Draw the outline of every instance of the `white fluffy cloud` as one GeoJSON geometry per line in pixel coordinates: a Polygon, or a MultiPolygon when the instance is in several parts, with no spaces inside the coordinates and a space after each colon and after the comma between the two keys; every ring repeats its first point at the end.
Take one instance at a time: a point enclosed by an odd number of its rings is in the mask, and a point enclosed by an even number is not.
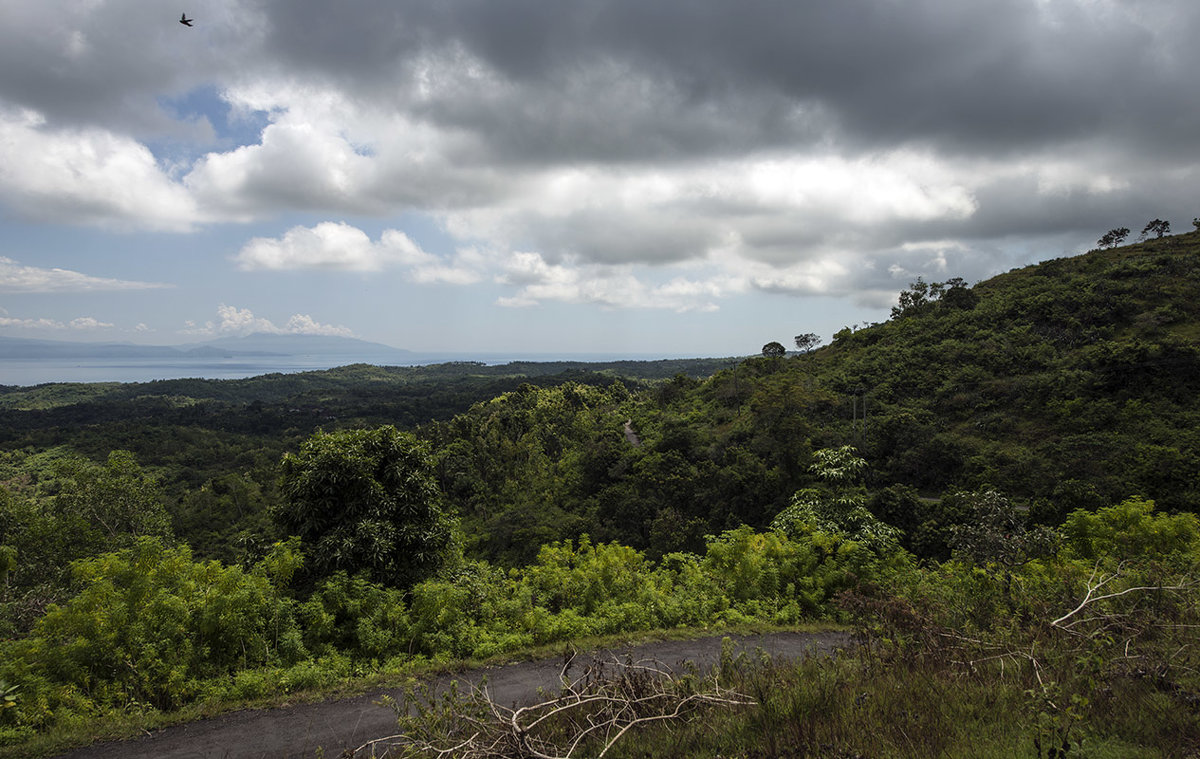
{"type": "Polygon", "coordinates": [[[353,331],[343,326],[323,324],[305,314],[293,314],[282,327],[268,319],[256,316],[251,310],[222,304],[218,308],[218,320],[206,322],[202,327],[188,321],[184,333],[194,335],[219,336],[241,336],[256,333],[323,335],[329,336],[352,337],[353,331]]]}
{"type": "Polygon", "coordinates": [[[66,325],[60,321],[46,318],[19,318],[0,315],[0,327],[6,327],[22,329],[65,329],[66,325]]]}
{"type": "Polygon", "coordinates": [[[406,268],[415,281],[469,284],[479,280],[478,255],[468,249],[457,255],[453,261],[446,261],[423,250],[404,233],[393,229],[385,230],[377,242],[373,242],[364,231],[343,222],[323,222],[310,228],[299,226],[290,229],[280,238],[254,238],[246,244],[234,259],[242,270],[327,269],[349,271],[378,271],[391,268],[406,268]]]}
{"type": "Polygon", "coordinates": [[[109,329],[114,327],[114,324],[101,321],[92,317],[80,317],[72,320],[68,325],[70,329],[87,331],[101,329],[109,329]]]}
{"type": "Polygon", "coordinates": [[[744,287],[733,279],[714,278],[705,281],[678,276],[663,284],[651,284],[635,276],[630,266],[574,266],[548,263],[538,253],[514,253],[495,278],[497,282],[516,288],[516,294],[498,299],[499,305],[510,307],[529,307],[545,301],[591,304],[609,308],[665,309],[679,312],[717,310],[716,300],[744,287]]]}
{"type": "Polygon", "coordinates": [[[415,263],[428,256],[423,252],[402,233],[391,233],[386,240],[376,244],[360,229],[342,222],[325,222],[309,228],[299,226],[291,228],[279,239],[255,238],[245,245],[235,259],[242,270],[280,270],[313,268],[355,271],[376,271],[392,266],[415,263]]]}
{"type": "Polygon", "coordinates": [[[101,321],[93,317],[79,317],[65,323],[59,320],[46,318],[22,318],[10,317],[0,309],[0,327],[8,327],[22,329],[45,330],[62,330],[89,331],[114,328],[114,324],[101,321]]]}
{"type": "Polygon", "coordinates": [[[5,106],[0,92],[0,201],[21,215],[37,220],[147,229],[186,230],[207,219],[190,194],[162,170],[147,147],[131,137],[96,127],[65,127],[52,125],[38,112],[5,106]]]}
{"type": "Polygon", "coordinates": [[[22,265],[12,259],[0,256],[0,292],[9,293],[73,293],[167,288],[173,286],[167,284],[121,280],[95,277],[69,270],[58,268],[48,269],[22,265]]]}

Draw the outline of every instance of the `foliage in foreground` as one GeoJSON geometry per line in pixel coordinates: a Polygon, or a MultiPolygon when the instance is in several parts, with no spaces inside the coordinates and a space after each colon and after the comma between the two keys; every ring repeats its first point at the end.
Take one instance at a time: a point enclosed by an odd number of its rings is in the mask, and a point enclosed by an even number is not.
{"type": "MultiPolygon", "coordinates": [[[[839,594],[835,604],[856,623],[863,644],[836,657],[775,665],[751,658],[721,662],[719,686],[737,698],[713,699],[714,710],[687,701],[697,682],[685,676],[668,707],[658,703],[652,719],[622,723],[642,730],[636,740],[618,741],[606,714],[582,722],[562,706],[573,703],[574,689],[542,705],[547,719],[536,724],[536,754],[511,729],[521,716],[492,710],[474,694],[460,703],[444,698],[436,710],[400,720],[405,736],[384,744],[398,747],[391,756],[440,756],[462,751],[480,757],[550,756],[677,757],[1034,757],[1038,759],[1195,757],[1200,748],[1200,646],[1195,630],[1200,620],[1200,533],[1195,517],[1155,514],[1151,503],[1132,500],[1110,508],[1072,513],[1055,555],[1008,564],[966,557],[926,569],[904,567],[839,594]]],[[[637,698],[615,697],[623,712],[635,712],[637,698]]],[[[977,553],[982,542],[965,543],[977,553]]]]}
{"type": "MultiPolygon", "coordinates": [[[[560,543],[544,547],[537,562],[516,571],[465,562],[405,592],[338,571],[301,599],[286,587],[302,558],[295,543],[281,544],[252,570],[193,560],[186,548],[168,548],[155,538],[141,538],[131,549],[78,563],[74,570],[89,587],[63,606],[52,608],[27,639],[2,644],[0,673],[14,706],[0,710],[0,738],[14,742],[44,730],[134,711],[171,709],[187,703],[214,703],[331,685],[356,674],[398,670],[414,661],[485,656],[590,635],[680,626],[726,625],[756,620],[787,624],[804,619],[854,619],[869,640],[859,659],[804,665],[816,684],[800,686],[786,673],[761,674],[739,686],[760,705],[696,745],[720,752],[773,720],[787,721],[787,744],[764,746],[764,756],[789,745],[796,756],[819,756],[830,745],[847,755],[983,755],[944,741],[967,741],[968,725],[993,738],[995,755],[1037,742],[1044,756],[1062,757],[1097,746],[1143,747],[1147,756],[1186,756],[1163,748],[1166,734],[1181,736],[1199,749],[1200,656],[1194,631],[1200,623],[1195,577],[1200,576],[1200,526],[1193,515],[1157,514],[1151,503],[1135,499],[1104,509],[1070,514],[1051,552],[1034,558],[1004,541],[964,535],[957,559],[920,568],[898,549],[883,555],[841,534],[805,529],[794,534],[736,529],[711,539],[703,555],[671,554],[656,562],[620,544],[560,543]],[[916,689],[944,695],[940,707],[906,705],[899,694],[916,689]],[[1120,711],[1152,708],[1154,719],[1136,724],[1120,711]],[[861,719],[897,725],[864,737],[861,719]],[[820,720],[802,716],[814,703],[824,704],[820,720]],[[913,746],[898,749],[905,733],[913,746]]],[[[981,532],[1008,526],[1002,519],[979,523],[981,532]]],[[[677,736],[668,744],[686,754],[677,736]]]]}
{"type": "Polygon", "coordinates": [[[76,563],[73,572],[86,589],[39,620],[28,637],[0,644],[0,678],[20,689],[15,708],[2,711],[10,740],[41,730],[128,711],[167,710],[194,703],[230,701],[329,685],[359,673],[398,670],[415,661],[489,656],[536,645],[596,635],[684,626],[731,625],[755,620],[786,624],[830,614],[830,598],[862,581],[879,578],[907,561],[902,555],[884,558],[841,536],[821,534],[794,541],[779,533],[757,533],[745,527],[712,538],[705,555],[675,554],[653,563],[636,550],[616,544],[560,543],[544,547],[536,564],[509,572],[483,563],[464,563],[405,592],[337,571],[303,599],[290,594],[286,585],[303,560],[296,541],[278,545],[250,571],[212,561],[194,561],[186,547],[169,548],[156,538],[142,538],[131,549],[76,563]]]}

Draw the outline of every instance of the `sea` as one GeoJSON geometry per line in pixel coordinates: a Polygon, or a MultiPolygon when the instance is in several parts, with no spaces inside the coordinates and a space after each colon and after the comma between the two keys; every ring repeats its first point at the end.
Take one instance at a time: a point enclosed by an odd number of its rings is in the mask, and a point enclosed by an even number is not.
{"type": "Polygon", "coordinates": [[[484,355],[450,354],[417,358],[408,363],[398,364],[394,356],[380,357],[336,355],[290,355],[229,358],[195,358],[182,360],[133,358],[76,358],[0,359],[0,386],[32,386],[49,383],[85,383],[104,382],[137,383],[168,379],[194,378],[215,379],[240,379],[274,373],[291,373],[321,370],[359,363],[387,366],[412,366],[454,361],[477,361],[490,365],[498,365],[516,361],[572,361],[593,362],[660,359],[665,357],[638,356],[614,354],[490,354],[484,355]]]}

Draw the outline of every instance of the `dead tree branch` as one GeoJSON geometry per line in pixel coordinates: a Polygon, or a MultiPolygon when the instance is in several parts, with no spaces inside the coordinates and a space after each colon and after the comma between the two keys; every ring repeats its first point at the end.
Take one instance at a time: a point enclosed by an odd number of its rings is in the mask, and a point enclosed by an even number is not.
{"type": "Polygon", "coordinates": [[[722,687],[715,678],[675,677],[669,670],[654,663],[608,661],[590,663],[574,681],[566,677],[572,661],[568,658],[562,672],[563,687],[558,696],[527,706],[512,709],[494,701],[486,686],[474,685],[464,698],[442,696],[440,709],[426,692],[422,697],[429,703],[396,705],[402,731],[392,736],[376,739],[343,754],[348,759],[361,756],[406,756],[461,757],[465,759],[505,759],[524,756],[533,759],[570,759],[584,755],[602,757],[631,730],[648,724],[684,718],[699,707],[734,707],[754,705],[752,698],[722,687]]]}
{"type": "Polygon", "coordinates": [[[1084,597],[1075,608],[1051,622],[1051,626],[1073,634],[1080,634],[1074,627],[1085,622],[1109,621],[1120,615],[1113,613],[1100,613],[1089,617],[1068,621],[1084,610],[1106,600],[1112,599],[1135,593],[1155,591],[1184,591],[1194,587],[1195,583],[1188,583],[1165,586],[1136,586],[1098,596],[1096,593],[1110,583],[1122,576],[1122,570],[1120,566],[1112,573],[1102,575],[1097,564],[1086,584],[1086,591],[1084,597]]]}

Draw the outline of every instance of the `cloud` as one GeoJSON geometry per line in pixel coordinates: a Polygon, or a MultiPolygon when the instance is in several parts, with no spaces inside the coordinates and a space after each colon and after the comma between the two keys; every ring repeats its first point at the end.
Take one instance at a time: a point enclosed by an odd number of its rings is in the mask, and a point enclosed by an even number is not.
{"type": "Polygon", "coordinates": [[[218,308],[218,322],[210,321],[201,326],[192,321],[185,322],[183,333],[193,335],[233,335],[242,336],[256,333],[322,335],[330,336],[353,337],[353,331],[343,326],[322,324],[308,315],[298,314],[292,315],[282,328],[268,319],[255,316],[251,310],[221,304],[218,308]]]}
{"type": "Polygon", "coordinates": [[[676,278],[662,285],[651,284],[639,278],[627,267],[587,266],[579,267],[548,263],[539,254],[526,252],[513,255],[496,279],[499,283],[517,287],[516,294],[498,299],[498,305],[509,307],[530,307],[546,301],[596,305],[607,308],[667,309],[679,312],[717,310],[714,300],[726,294],[729,288],[714,280],[707,282],[676,278]]]}
{"type": "Polygon", "coordinates": [[[378,271],[391,268],[407,268],[415,281],[426,283],[440,282],[467,284],[478,281],[481,275],[474,269],[479,256],[470,250],[464,251],[452,261],[446,261],[423,250],[404,233],[393,229],[385,230],[377,243],[373,242],[362,230],[342,222],[324,222],[311,227],[295,226],[279,238],[252,238],[233,259],[242,270],[275,270],[320,269],[351,271],[378,271]]]}
{"type": "Polygon", "coordinates": [[[279,239],[255,238],[245,245],[235,259],[242,270],[276,270],[319,268],[353,271],[375,271],[421,258],[426,255],[402,233],[395,233],[389,237],[388,244],[374,244],[364,232],[357,228],[341,222],[323,222],[311,228],[298,226],[290,229],[279,239]]]}
{"type": "Polygon", "coordinates": [[[44,318],[19,318],[0,315],[0,327],[7,327],[23,329],[65,329],[67,326],[60,321],[44,318]]]}
{"type": "Polygon", "coordinates": [[[65,128],[50,126],[42,114],[27,109],[17,110],[6,106],[0,98],[0,201],[25,218],[42,221],[184,231],[205,218],[190,196],[161,170],[150,150],[130,137],[95,127],[65,128]]]}
{"type": "Polygon", "coordinates": [[[101,321],[93,317],[78,317],[66,323],[58,320],[45,318],[18,318],[6,316],[7,312],[0,311],[0,327],[24,329],[47,330],[65,330],[88,331],[114,328],[114,324],[101,321]]]}
{"type": "Polygon", "coordinates": [[[613,307],[712,308],[734,293],[847,294],[871,300],[908,274],[940,271],[974,277],[1007,267],[1014,248],[1064,250],[1069,239],[1091,241],[1107,227],[1189,214],[1200,169],[1200,98],[1191,97],[1200,63],[1200,6],[1192,0],[1162,0],[1147,6],[1118,0],[997,0],[991,3],[748,0],[735,6],[716,0],[612,0],[565,3],[477,0],[355,0],[212,0],[192,31],[134,1],[11,0],[0,40],[0,206],[24,219],[186,232],[216,223],[372,216],[393,227],[375,239],[350,224],[331,221],[250,240],[234,258],[240,270],[404,271],[415,283],[495,283],[509,288],[500,301],[513,306],[553,300],[613,307]],[[420,249],[393,220],[415,216],[446,230],[456,251],[441,256],[420,249]],[[231,145],[213,137],[221,123],[250,113],[248,132],[231,145]],[[207,113],[178,106],[199,90],[211,94],[207,113]]]}
{"type": "Polygon", "coordinates": [[[168,284],[111,279],[94,277],[74,271],[56,268],[48,269],[22,265],[11,259],[0,256],[0,292],[9,293],[75,293],[169,288],[174,286],[168,284]]]}
{"type": "Polygon", "coordinates": [[[101,321],[92,317],[79,317],[69,322],[68,327],[74,330],[81,330],[88,331],[92,330],[114,328],[114,324],[101,321]]]}
{"type": "Polygon", "coordinates": [[[131,135],[138,139],[195,136],[191,124],[176,122],[159,101],[163,95],[184,92],[207,81],[224,80],[240,71],[259,67],[254,63],[265,20],[254,2],[219,0],[205,3],[201,28],[187,30],[175,23],[179,15],[137,0],[6,0],[4,25],[0,25],[0,97],[45,115],[53,123],[75,127],[85,125],[131,135]]]}
{"type": "Polygon", "coordinates": [[[1151,135],[1186,139],[1180,122],[1147,124],[1140,107],[1158,103],[1175,116],[1195,117],[1196,104],[1175,96],[1200,57],[1191,43],[1200,24],[1200,11],[1188,1],[1156,3],[1154,12],[1115,0],[1009,0],[980,4],[925,0],[902,3],[850,0],[833,5],[817,0],[780,4],[771,0],[749,0],[734,7],[714,0],[663,0],[650,6],[637,0],[586,2],[551,8],[547,3],[425,0],[398,7],[383,0],[364,1],[353,15],[319,0],[270,0],[261,6],[267,20],[261,53],[284,70],[334,84],[338,89],[416,110],[441,125],[488,133],[496,151],[523,160],[632,160],[725,155],[751,149],[813,145],[831,137],[856,146],[940,142],[974,153],[1044,145],[1105,132],[1151,145],[1151,135]]]}

